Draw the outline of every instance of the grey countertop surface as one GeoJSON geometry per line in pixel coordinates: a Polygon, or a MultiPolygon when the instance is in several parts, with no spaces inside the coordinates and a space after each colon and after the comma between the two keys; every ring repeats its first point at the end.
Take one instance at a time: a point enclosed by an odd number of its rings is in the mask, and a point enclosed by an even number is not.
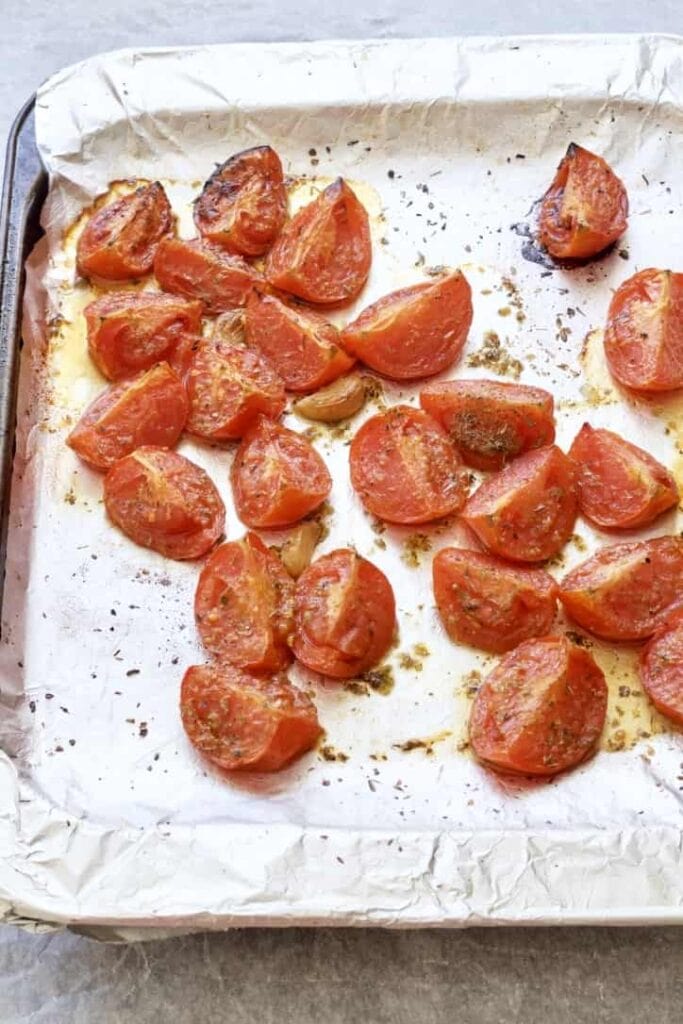
{"type": "MultiPolygon", "coordinates": [[[[584,1024],[649,1020],[655,1024],[678,1024],[683,1018],[683,931],[679,929],[474,929],[467,931],[390,932],[339,929],[247,930],[112,947],[69,933],[35,935],[0,927],[0,1021],[4,1024],[151,1024],[161,1017],[177,1024],[211,1024],[215,1021],[291,1024],[365,1022],[372,1024],[438,1024],[457,1020],[466,1024],[584,1024]]],[[[681,0],[599,1],[479,0],[475,5],[436,0],[424,6],[411,0],[297,0],[233,0],[229,5],[210,0],[111,0],[99,6],[80,0],[0,0],[0,135],[6,134],[17,109],[42,80],[61,67],[101,51],[123,47],[256,40],[565,32],[683,32],[681,0]]]]}

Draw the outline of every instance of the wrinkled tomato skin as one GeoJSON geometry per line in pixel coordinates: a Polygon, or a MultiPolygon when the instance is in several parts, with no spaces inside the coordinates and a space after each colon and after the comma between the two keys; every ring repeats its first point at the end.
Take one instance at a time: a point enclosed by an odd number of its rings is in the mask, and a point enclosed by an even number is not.
{"type": "Polygon", "coordinates": [[[286,643],[293,627],[294,584],[277,556],[253,533],[248,533],[243,539],[222,544],[212,553],[202,569],[195,594],[195,618],[204,647],[220,661],[232,663],[241,669],[256,672],[273,672],[285,668],[292,659],[286,643]]]}
{"type": "Polygon", "coordinates": [[[454,447],[441,427],[426,413],[408,406],[396,406],[367,420],[354,436],[350,449],[350,472],[352,485],[367,511],[385,521],[401,524],[416,524],[429,522],[461,510],[467,497],[469,478],[454,447]]]}
{"type": "Polygon", "coordinates": [[[159,447],[145,446],[117,461],[104,477],[104,502],[109,519],[130,539],[141,546],[152,549],[169,558],[183,560],[199,558],[211,549],[223,534],[225,518],[224,505],[213,483],[203,470],[178,453],[159,447]]]}
{"type": "Polygon", "coordinates": [[[470,743],[477,758],[487,766],[503,773],[547,776],[568,770],[584,761],[594,750],[604,726],[607,702],[607,688],[604,675],[588,652],[573,645],[564,637],[550,636],[526,641],[505,656],[485,680],[474,699],[469,726],[470,743]]]}
{"type": "Polygon", "coordinates": [[[630,529],[647,525],[678,502],[678,490],[674,479],[667,469],[644,450],[606,429],[595,429],[585,423],[570,448],[569,455],[577,467],[579,492],[579,502],[581,513],[594,524],[605,529],[630,529]]]}
{"type": "Polygon", "coordinates": [[[311,303],[323,305],[338,305],[349,302],[360,293],[368,277],[372,258],[369,222],[367,212],[353,191],[342,178],[338,178],[314,200],[295,214],[285,225],[267,258],[266,277],[273,286],[311,303]]]}
{"type": "Polygon", "coordinates": [[[539,240],[552,256],[559,259],[587,259],[597,255],[613,243],[627,230],[628,199],[625,187],[604,159],[574,144],[570,144],[549,189],[541,201],[539,212],[539,240]]]}
{"type": "Polygon", "coordinates": [[[169,202],[162,185],[157,181],[112,201],[95,212],[87,222],[77,244],[77,269],[80,276],[107,281],[126,281],[144,276],[152,270],[156,249],[161,240],[173,231],[173,216],[169,202]]]}
{"type": "Polygon", "coordinates": [[[89,304],[84,311],[87,327],[88,351],[95,365],[106,378],[114,381],[130,376],[169,357],[183,334],[201,334],[202,307],[200,303],[158,293],[124,291],[103,296],[89,304]]]}
{"type": "Polygon", "coordinates": [[[305,437],[262,416],[245,434],[234,458],[231,474],[232,489],[237,512],[242,522],[254,529],[268,529],[292,525],[319,507],[331,492],[332,480],[324,461],[305,437]]]}
{"type": "Polygon", "coordinates": [[[395,600],[391,585],[385,575],[373,564],[350,549],[338,549],[314,561],[297,580],[295,599],[295,629],[291,647],[296,659],[308,669],[333,678],[346,679],[359,675],[376,665],[386,654],[392,643],[396,627],[395,600]]]}
{"type": "Polygon", "coordinates": [[[188,413],[188,399],[181,381],[167,363],[162,362],[135,377],[111,386],[89,405],[67,438],[67,443],[93,470],[106,471],[118,460],[138,448],[147,445],[171,447],[176,444],[184,428],[188,413]]]}
{"type": "Polygon", "coordinates": [[[683,577],[683,539],[679,537],[661,537],[650,540],[621,543],[602,549],[571,571],[561,582],[559,595],[566,612],[581,626],[604,639],[620,641],[635,641],[645,639],[653,634],[667,608],[680,596],[683,577]]]}
{"type": "Polygon", "coordinates": [[[216,169],[206,182],[200,195],[195,203],[194,216],[196,227],[202,236],[230,251],[248,257],[261,256],[268,250],[283,227],[287,212],[287,199],[281,162],[276,152],[270,146],[260,146],[235,154],[216,169]]]}
{"type": "Polygon", "coordinates": [[[342,331],[341,340],[346,351],[377,372],[393,380],[410,381],[432,376],[451,367],[461,354],[472,320],[473,313],[470,286],[461,271],[454,271],[439,279],[401,289],[385,296],[363,310],[358,317],[342,331]]]}
{"type": "Polygon", "coordinates": [[[578,510],[576,471],[572,461],[556,446],[550,446],[527,453],[482,483],[465,505],[462,516],[488,550],[500,557],[519,562],[536,562],[551,558],[559,552],[572,534],[578,510]]]}
{"type": "Polygon", "coordinates": [[[255,283],[260,280],[260,274],[241,257],[232,255],[219,246],[201,239],[187,241],[175,238],[167,238],[160,243],[154,261],[154,273],[161,288],[166,292],[201,301],[209,314],[216,314],[245,305],[255,283]]]}
{"type": "Polygon", "coordinates": [[[556,612],[558,587],[552,577],[543,570],[509,565],[489,555],[459,548],[444,548],[438,552],[433,561],[433,586],[436,603],[444,628],[453,641],[498,654],[509,651],[525,640],[548,633],[556,612]]]}
{"type": "Polygon", "coordinates": [[[294,687],[283,674],[263,678],[250,675],[230,664],[193,666],[186,671],[181,687],[180,706],[182,724],[190,742],[201,754],[224,771],[277,772],[314,746],[322,733],[314,704],[304,692],[294,687]]]}
{"type": "Polygon", "coordinates": [[[486,380],[433,381],[420,391],[420,405],[440,423],[449,435],[466,464],[476,469],[487,471],[501,469],[509,462],[528,451],[552,444],[555,438],[553,397],[543,389],[522,385],[486,380]]]}
{"type": "Polygon", "coordinates": [[[639,667],[640,680],[647,695],[659,712],[680,726],[683,726],[683,607],[679,604],[669,610],[658,628],[641,652],[639,667]]]}
{"type": "Polygon", "coordinates": [[[248,301],[246,312],[246,335],[248,344],[256,348],[268,359],[280,376],[288,390],[297,393],[310,393],[333,381],[355,364],[340,346],[338,329],[316,313],[289,306],[273,296],[253,292],[248,301]]]}
{"type": "Polygon", "coordinates": [[[683,388],[683,273],[675,273],[668,270],[644,269],[625,281],[615,292],[609,307],[604,338],[604,350],[611,374],[624,388],[647,393],[665,392],[683,388]]]}

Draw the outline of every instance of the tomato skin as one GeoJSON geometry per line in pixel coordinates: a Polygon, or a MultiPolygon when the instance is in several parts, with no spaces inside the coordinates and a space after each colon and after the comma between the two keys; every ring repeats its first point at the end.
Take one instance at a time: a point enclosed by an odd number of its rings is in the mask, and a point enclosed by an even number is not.
{"type": "Polygon", "coordinates": [[[145,444],[171,448],[177,442],[184,428],[188,413],[188,401],[185,389],[177,375],[166,362],[161,362],[147,371],[109,387],[89,405],[68,437],[66,443],[93,469],[106,471],[119,459],[145,444]]]}
{"type": "Polygon", "coordinates": [[[605,639],[621,641],[643,640],[653,634],[667,608],[680,596],[683,577],[683,538],[666,536],[650,540],[620,543],[604,548],[572,570],[561,582],[559,595],[566,612],[582,627],[605,639]]]}
{"type": "Polygon", "coordinates": [[[675,273],[669,270],[645,269],[635,274],[620,285],[614,294],[609,307],[604,338],[604,351],[611,373],[623,387],[642,392],[665,392],[683,387],[683,273],[675,273]]]}
{"type": "Polygon", "coordinates": [[[224,248],[203,239],[183,240],[175,238],[166,238],[159,244],[154,262],[154,272],[161,288],[166,292],[180,295],[190,299],[198,299],[203,303],[208,313],[214,314],[224,312],[235,307],[244,306],[256,282],[260,280],[259,273],[241,257],[229,254],[224,248]]]}
{"type": "Polygon", "coordinates": [[[496,470],[527,451],[552,444],[555,438],[553,397],[543,389],[522,385],[486,380],[433,381],[420,391],[420,405],[440,423],[449,435],[466,464],[480,470],[496,470]]]}
{"type": "Polygon", "coordinates": [[[433,561],[433,585],[436,604],[444,627],[452,640],[494,653],[505,653],[525,640],[546,634],[551,627],[556,612],[558,587],[552,577],[543,570],[507,565],[491,555],[450,547],[439,551],[433,561]]]}
{"type": "Polygon", "coordinates": [[[277,288],[314,304],[331,305],[349,302],[359,294],[366,282],[370,269],[372,256],[369,222],[367,212],[353,191],[342,178],[338,178],[314,200],[295,214],[285,225],[269,254],[266,265],[266,278],[277,288]]]}
{"type": "Polygon", "coordinates": [[[434,375],[452,366],[460,355],[466,340],[473,316],[470,286],[463,274],[457,270],[435,281],[425,282],[390,293],[363,310],[358,317],[342,331],[341,339],[346,351],[377,372],[393,380],[410,381],[434,375]]]}
{"type": "Polygon", "coordinates": [[[577,466],[580,510],[585,517],[598,526],[607,529],[628,529],[645,526],[678,502],[678,490],[673,476],[655,459],[644,450],[606,429],[594,429],[587,423],[582,426],[570,449],[569,456],[577,466]]]}
{"type": "Polygon", "coordinates": [[[232,252],[249,257],[261,256],[268,250],[282,228],[287,214],[287,199],[281,162],[276,152],[270,146],[259,146],[235,154],[218,167],[205,183],[202,192],[195,202],[194,217],[196,227],[202,236],[232,252]]]}
{"type": "Polygon", "coordinates": [[[501,772],[543,776],[553,775],[578,765],[593,752],[604,726],[607,702],[607,688],[604,675],[589,653],[571,644],[565,637],[549,636],[526,641],[505,656],[485,680],[474,699],[469,728],[471,745],[477,758],[487,766],[501,772]]]}
{"type": "Polygon", "coordinates": [[[88,220],[77,244],[77,269],[80,276],[111,281],[123,281],[141,277],[151,272],[157,246],[173,229],[173,216],[169,202],[162,185],[158,181],[140,187],[100,208],[88,220]]]}
{"type": "Polygon", "coordinates": [[[240,540],[224,543],[213,551],[201,571],[195,595],[195,618],[204,647],[221,662],[229,662],[241,669],[256,672],[272,672],[285,668],[292,660],[286,643],[293,626],[294,602],[294,584],[278,557],[252,532],[240,540]]]}
{"type": "Polygon", "coordinates": [[[454,447],[441,427],[426,413],[408,406],[398,405],[372,417],[356,432],[350,447],[350,469],[352,485],[367,511],[388,522],[403,524],[416,524],[429,522],[459,511],[465,502],[469,485],[469,478],[454,447]]]}
{"type": "Polygon", "coordinates": [[[252,676],[229,664],[218,666],[211,665],[193,666],[186,671],[181,685],[180,704],[182,724],[192,746],[222,770],[272,772],[278,771],[313,747],[322,733],[314,704],[306,694],[292,685],[284,674],[263,678],[252,676]]]}
{"type": "Polygon", "coordinates": [[[103,296],[87,305],[84,311],[87,327],[88,349],[91,359],[103,375],[110,380],[121,380],[168,358],[184,333],[197,334],[201,332],[202,307],[200,303],[158,293],[123,291],[103,296]]]}
{"type": "Polygon", "coordinates": [[[679,604],[668,611],[656,631],[641,652],[639,667],[640,680],[647,695],[659,712],[679,725],[683,725],[683,607],[679,604]]]}
{"type": "Polygon", "coordinates": [[[555,445],[526,453],[485,481],[469,499],[461,515],[490,552],[512,561],[533,562],[545,560],[558,553],[572,534],[578,508],[575,464],[555,445]]]}
{"type": "Polygon", "coordinates": [[[243,437],[232,464],[231,479],[236,509],[242,522],[253,529],[267,529],[292,525],[319,507],[329,494],[332,486],[332,480],[324,461],[304,436],[261,416],[243,437]]]}
{"type": "Polygon", "coordinates": [[[339,331],[317,314],[286,305],[275,297],[253,291],[248,301],[246,312],[246,335],[248,344],[257,348],[270,362],[279,374],[288,390],[299,393],[307,393],[318,389],[334,380],[354,366],[354,360],[346,354],[339,344],[339,331]]]}
{"type": "Polygon", "coordinates": [[[216,441],[234,440],[242,437],[261,414],[276,420],[284,411],[286,399],[283,383],[269,363],[256,351],[212,339],[201,339],[186,379],[190,408],[187,426],[188,431],[207,440],[216,441]]]}
{"type": "Polygon", "coordinates": [[[560,259],[586,259],[601,253],[627,230],[628,199],[625,187],[604,159],[572,143],[557,170],[553,182],[541,201],[539,213],[539,240],[551,255],[560,259]]]}
{"type": "Polygon", "coordinates": [[[104,477],[104,503],[110,519],[128,537],[141,546],[152,549],[169,558],[183,560],[199,558],[213,547],[224,532],[225,509],[217,490],[206,472],[178,453],[160,447],[144,446],[116,462],[104,477]]]}
{"type": "Polygon", "coordinates": [[[363,673],[378,663],[391,647],[396,627],[395,602],[392,586],[380,569],[350,549],[337,549],[313,562],[297,580],[295,599],[295,630],[291,645],[296,659],[309,669],[333,678],[346,679],[363,673]]]}

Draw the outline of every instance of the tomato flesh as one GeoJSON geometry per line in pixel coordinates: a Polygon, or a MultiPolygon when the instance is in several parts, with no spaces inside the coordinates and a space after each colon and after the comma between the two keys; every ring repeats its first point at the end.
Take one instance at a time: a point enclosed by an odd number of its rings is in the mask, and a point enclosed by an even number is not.
{"type": "Polygon", "coordinates": [[[683,609],[680,605],[669,612],[641,653],[639,669],[640,679],[646,693],[658,711],[679,725],[683,725],[683,609]]]}
{"type": "Polygon", "coordinates": [[[202,239],[186,241],[174,238],[163,239],[158,248],[154,262],[154,272],[161,288],[166,292],[202,301],[208,313],[217,314],[244,305],[260,275],[242,257],[233,255],[217,245],[202,239]]]}
{"type": "Polygon", "coordinates": [[[101,207],[89,218],[77,242],[77,270],[83,277],[114,281],[123,281],[141,277],[151,272],[158,244],[173,231],[173,216],[169,202],[162,185],[158,181],[141,187],[101,207]]]}

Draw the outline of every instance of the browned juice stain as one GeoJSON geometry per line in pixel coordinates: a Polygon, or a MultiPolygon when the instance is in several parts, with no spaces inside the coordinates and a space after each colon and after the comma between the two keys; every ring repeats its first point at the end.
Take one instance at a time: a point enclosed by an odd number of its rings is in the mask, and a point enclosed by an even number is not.
{"type": "Polygon", "coordinates": [[[592,407],[615,404],[621,399],[612,378],[605,358],[603,344],[604,332],[600,329],[596,329],[589,332],[586,336],[581,350],[580,359],[585,379],[581,389],[587,407],[592,407]]]}
{"type": "Polygon", "coordinates": [[[608,704],[605,727],[600,742],[601,750],[617,751],[630,749],[640,741],[663,733],[676,731],[674,726],[655,709],[648,699],[641,685],[638,672],[639,647],[618,647],[596,642],[590,652],[605,674],[608,690],[608,704]]]}

